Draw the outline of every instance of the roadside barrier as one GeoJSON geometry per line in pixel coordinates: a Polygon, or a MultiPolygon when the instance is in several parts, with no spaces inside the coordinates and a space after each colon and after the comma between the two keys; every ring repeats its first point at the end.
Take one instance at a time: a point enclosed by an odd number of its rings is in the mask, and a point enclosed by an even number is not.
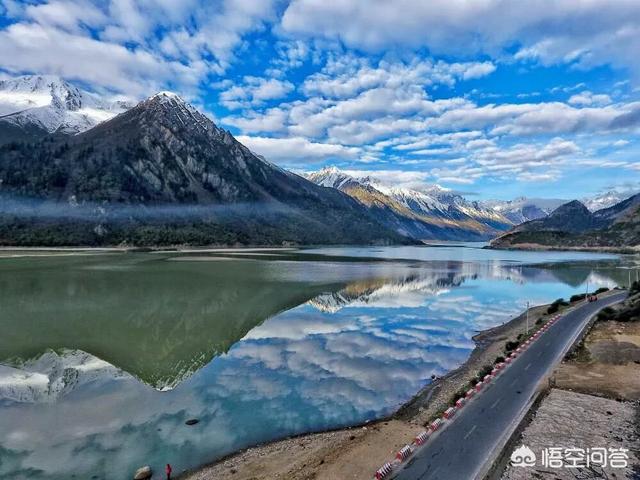
{"type": "Polygon", "coordinates": [[[439,418],[435,420],[430,424],[430,429],[433,431],[435,431],[439,429],[443,424],[443,422],[441,418],[439,418]]]}
{"type": "Polygon", "coordinates": [[[456,412],[456,408],[454,407],[450,407],[443,413],[443,417],[447,419],[451,419],[455,414],[456,412]]]}
{"type": "Polygon", "coordinates": [[[409,457],[411,455],[412,451],[411,447],[407,444],[406,446],[399,450],[396,455],[396,459],[402,461],[409,457]]]}
{"type": "Polygon", "coordinates": [[[422,445],[428,440],[429,436],[429,432],[427,431],[423,431],[415,437],[414,442],[418,446],[422,445]]]}
{"type": "Polygon", "coordinates": [[[381,468],[377,470],[375,474],[375,479],[380,480],[386,477],[392,471],[392,467],[391,463],[387,462],[381,468]]]}
{"type": "Polygon", "coordinates": [[[380,480],[386,478],[393,470],[395,465],[399,465],[405,460],[412,455],[416,448],[425,444],[433,433],[439,429],[445,424],[443,419],[452,420],[458,410],[462,408],[476,393],[481,392],[482,388],[493,379],[503,369],[507,367],[529,346],[553,325],[561,317],[557,315],[551,318],[514,351],[507,356],[504,361],[495,364],[490,374],[485,375],[482,381],[477,383],[465,393],[464,397],[459,398],[455,403],[455,406],[449,408],[443,413],[442,418],[438,418],[431,422],[428,429],[418,434],[414,439],[411,445],[407,445],[401,448],[396,454],[396,459],[392,462],[388,462],[375,472],[375,479],[380,480]]]}

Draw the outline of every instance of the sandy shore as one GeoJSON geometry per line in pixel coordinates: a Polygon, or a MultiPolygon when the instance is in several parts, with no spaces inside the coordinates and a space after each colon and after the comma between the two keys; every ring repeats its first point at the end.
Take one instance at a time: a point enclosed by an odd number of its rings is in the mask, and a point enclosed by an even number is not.
{"type": "MultiPolygon", "coordinates": [[[[410,442],[434,418],[440,415],[452,402],[456,393],[468,387],[468,383],[484,366],[493,364],[497,356],[503,355],[506,342],[515,340],[525,329],[525,311],[522,314],[503,325],[478,333],[474,338],[476,346],[469,358],[462,366],[433,382],[419,392],[391,417],[367,424],[330,432],[309,434],[257,446],[240,452],[192,472],[186,472],[179,478],[191,480],[248,480],[285,479],[296,480],[321,478],[335,480],[364,479],[369,480],[377,468],[394,456],[398,449],[410,442]]],[[[538,320],[544,321],[549,317],[546,312],[548,305],[532,307],[529,311],[529,328],[538,320]]]]}

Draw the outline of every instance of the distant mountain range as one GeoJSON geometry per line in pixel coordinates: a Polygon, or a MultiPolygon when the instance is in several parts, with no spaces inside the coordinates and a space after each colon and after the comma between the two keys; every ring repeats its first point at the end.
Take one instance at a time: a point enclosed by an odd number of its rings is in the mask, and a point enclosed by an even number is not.
{"type": "Polygon", "coordinates": [[[84,91],[56,76],[35,75],[18,77],[14,79],[0,80],[0,144],[16,140],[35,140],[49,134],[61,134],[66,135],[80,133],[131,108],[133,104],[127,102],[106,100],[95,94],[84,91]]]}
{"type": "Polygon", "coordinates": [[[613,206],[623,201],[634,193],[638,193],[637,189],[635,192],[629,192],[624,194],[614,191],[608,191],[595,196],[582,198],[581,201],[589,210],[593,212],[613,206]]]}
{"type": "Polygon", "coordinates": [[[484,201],[483,205],[493,209],[501,214],[509,220],[515,226],[528,221],[546,217],[556,208],[566,202],[566,200],[558,199],[538,199],[532,198],[520,197],[513,200],[502,201],[498,200],[492,200],[484,201]]]}
{"type": "Polygon", "coordinates": [[[232,136],[175,94],[164,92],[153,96],[125,112],[80,134],[46,138],[34,143],[9,143],[0,148],[0,193],[3,197],[0,221],[0,243],[7,245],[108,245],[124,243],[133,245],[208,244],[361,243],[366,244],[413,243],[417,242],[388,229],[357,201],[337,190],[322,188],[295,174],[284,170],[255,155],[232,136]]]}
{"type": "MultiPolygon", "coordinates": [[[[102,245],[123,243],[136,245],[215,244],[414,243],[426,240],[489,240],[523,223],[543,219],[566,201],[557,199],[518,198],[514,200],[471,201],[456,193],[433,184],[416,190],[387,185],[369,177],[357,178],[332,166],[302,177],[282,169],[255,154],[175,94],[163,91],[136,105],[110,100],[79,88],[58,77],[34,75],[0,81],[0,245],[102,245]]],[[[620,202],[620,193],[610,192],[582,201],[587,209],[595,212],[620,202]]]]}
{"type": "Polygon", "coordinates": [[[321,186],[339,190],[351,196],[367,208],[371,214],[387,226],[404,235],[423,240],[432,239],[465,240],[486,240],[511,227],[513,223],[499,212],[480,203],[468,201],[461,196],[434,185],[424,191],[385,186],[368,177],[364,178],[356,178],[335,167],[329,167],[306,175],[308,179],[321,186]]]}
{"type": "Polygon", "coordinates": [[[492,246],[499,248],[608,248],[616,249],[623,248],[638,248],[640,244],[640,194],[636,194],[610,207],[597,210],[593,213],[582,203],[576,200],[563,204],[555,210],[547,217],[523,223],[490,242],[492,246]]]}

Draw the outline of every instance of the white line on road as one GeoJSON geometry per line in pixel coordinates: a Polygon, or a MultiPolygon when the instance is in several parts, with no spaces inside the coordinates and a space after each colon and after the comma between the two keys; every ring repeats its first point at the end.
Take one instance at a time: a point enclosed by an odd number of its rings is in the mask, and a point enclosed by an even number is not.
{"type": "Polygon", "coordinates": [[[538,354],[537,356],[540,357],[543,353],[542,349],[538,354]]]}
{"type": "Polygon", "coordinates": [[[475,431],[476,427],[476,425],[474,425],[467,433],[464,437],[465,440],[475,431]]]}
{"type": "Polygon", "coordinates": [[[545,342],[545,346],[549,346],[551,342],[549,340],[546,344],[545,342]]]}
{"type": "Polygon", "coordinates": [[[518,379],[519,378],[515,378],[510,384],[510,386],[513,386],[516,382],[518,379]]]}
{"type": "Polygon", "coordinates": [[[529,363],[524,369],[525,371],[529,369],[531,365],[531,363],[529,363]]]}
{"type": "Polygon", "coordinates": [[[501,398],[498,398],[491,406],[490,408],[493,409],[501,400],[501,398]]]}

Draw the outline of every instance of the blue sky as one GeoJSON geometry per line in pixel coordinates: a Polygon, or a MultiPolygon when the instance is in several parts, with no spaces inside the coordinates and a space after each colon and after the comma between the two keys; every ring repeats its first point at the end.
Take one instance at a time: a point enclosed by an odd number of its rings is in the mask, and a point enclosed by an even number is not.
{"type": "Polygon", "coordinates": [[[164,88],[175,91],[203,110],[252,149],[284,167],[304,172],[332,164],[356,174],[371,174],[383,182],[418,188],[434,183],[466,193],[471,198],[511,198],[522,195],[533,197],[579,198],[612,189],[631,193],[639,189],[640,69],[636,58],[640,47],[640,2],[629,0],[541,0],[537,2],[439,0],[427,1],[343,0],[337,3],[318,0],[207,1],[191,0],[60,0],[24,2],[0,0],[0,73],[10,76],[25,73],[56,74],[98,92],[140,99],[164,88]]]}

